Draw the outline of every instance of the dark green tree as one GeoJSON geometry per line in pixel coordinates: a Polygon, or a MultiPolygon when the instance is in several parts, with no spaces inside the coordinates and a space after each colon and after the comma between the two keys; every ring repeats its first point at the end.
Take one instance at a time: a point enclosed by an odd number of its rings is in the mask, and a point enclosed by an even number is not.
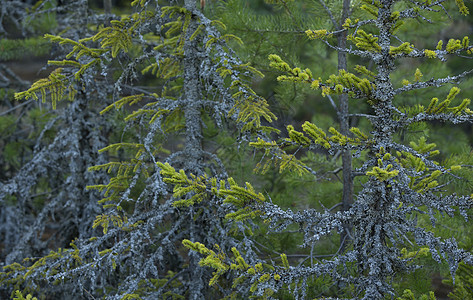
{"type": "MultiPolygon", "coordinates": [[[[279,162],[279,170],[319,175],[293,153],[306,149],[315,152],[325,149],[330,154],[347,151],[363,163],[353,171],[363,184],[352,206],[344,212],[320,211],[309,209],[297,211],[282,209],[247,185],[246,189],[230,181],[230,187],[214,192],[243,211],[250,210],[271,224],[275,232],[293,229],[290,224],[295,224],[304,235],[302,247],[312,248],[346,224],[353,224],[352,246],[330,259],[316,261],[312,259],[297,266],[290,266],[286,256],[281,254],[282,265],[274,264],[268,266],[246,263],[237,250],[223,258],[197,241],[185,241],[186,246],[205,255],[202,264],[214,267],[218,273],[233,272],[240,278],[234,284],[251,285],[254,295],[266,297],[286,287],[298,298],[306,298],[309,292],[308,283],[323,276],[331,279],[343,291],[334,295],[328,290],[319,295],[361,299],[380,299],[397,295],[392,282],[420,267],[416,255],[427,251],[439,265],[446,259],[453,277],[460,261],[472,264],[472,254],[461,249],[454,238],[443,238],[434,234],[420,219],[427,217],[434,227],[444,213],[452,218],[456,213],[467,219],[472,202],[468,191],[449,192],[446,187],[459,176],[454,175],[462,169],[459,165],[444,164],[433,159],[439,152],[435,144],[427,142],[425,134],[419,133],[415,139],[400,139],[398,135],[420,123],[450,122],[454,124],[471,122],[472,111],[468,109],[469,99],[454,100],[461,90],[454,85],[441,99],[428,97],[422,104],[408,107],[401,101],[405,94],[434,87],[441,92],[440,86],[458,83],[472,71],[424,80],[420,71],[412,70],[416,80],[394,81],[399,61],[412,59],[445,61],[456,55],[471,54],[468,38],[451,39],[443,45],[443,40],[429,49],[416,47],[403,36],[398,36],[397,31],[416,22],[431,21],[430,16],[452,9],[449,1],[372,1],[366,0],[361,7],[367,14],[361,19],[345,19],[340,30],[306,30],[309,39],[319,40],[337,51],[362,58],[375,68],[356,64],[352,71],[341,69],[333,75],[314,75],[311,70],[290,65],[278,55],[270,55],[270,65],[280,71],[279,81],[307,83],[312,89],[321,90],[324,96],[347,94],[354,101],[366,101],[371,111],[358,115],[367,119],[369,126],[367,131],[353,126],[348,135],[332,127],[326,131],[309,122],[303,123],[301,132],[291,125],[287,126],[288,137],[273,141],[261,139],[251,144],[255,147],[264,149],[267,156],[279,162]],[[349,42],[346,48],[335,38],[346,33],[349,42]]],[[[462,1],[455,1],[461,13],[467,14],[468,10],[462,1]]]]}

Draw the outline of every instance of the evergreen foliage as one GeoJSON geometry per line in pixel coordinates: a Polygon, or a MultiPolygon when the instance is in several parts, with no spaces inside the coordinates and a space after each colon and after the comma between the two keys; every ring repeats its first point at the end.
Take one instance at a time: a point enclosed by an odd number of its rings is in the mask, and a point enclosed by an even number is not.
{"type": "MultiPolygon", "coordinates": [[[[64,60],[49,61],[51,65],[59,66],[51,75],[34,83],[28,90],[15,94],[16,99],[50,99],[54,109],[60,100],[67,98],[72,101],[71,107],[80,104],[80,98],[91,85],[113,70],[113,62],[118,61],[125,66],[116,79],[113,103],[103,106],[102,115],[116,109],[125,113],[126,128],[133,133],[129,140],[121,140],[99,150],[119,159],[89,167],[89,171],[106,171],[111,175],[110,182],[98,184],[90,181],[69,180],[86,188],[103,192],[104,199],[96,199],[103,207],[103,213],[98,214],[90,228],[101,228],[104,235],[96,236],[79,234],[68,249],[60,249],[23,265],[16,263],[8,265],[2,275],[1,281],[24,291],[59,297],[64,290],[77,296],[96,295],[111,298],[118,297],[126,299],[168,297],[202,299],[211,294],[226,296],[229,292],[225,284],[219,290],[209,289],[206,279],[211,277],[207,269],[196,267],[199,259],[195,254],[184,255],[180,242],[185,238],[199,239],[206,243],[220,243],[225,251],[235,246],[242,247],[251,253],[251,241],[247,238],[239,240],[227,236],[231,230],[246,235],[246,228],[237,222],[223,222],[223,205],[217,197],[204,198],[190,189],[180,190],[176,187],[172,193],[160,176],[160,168],[175,170],[168,165],[159,164],[159,158],[181,169],[180,176],[165,182],[186,183],[199,179],[207,172],[223,180],[227,176],[222,161],[203,144],[204,127],[210,122],[223,129],[228,120],[238,126],[244,136],[274,130],[262,125],[261,118],[268,122],[276,117],[269,111],[265,100],[255,94],[246,81],[258,71],[238,60],[225,41],[235,36],[219,34],[217,27],[224,24],[206,18],[196,7],[194,1],[185,1],[183,6],[162,6],[154,1],[132,1],[134,11],[128,16],[110,22],[110,26],[99,27],[94,35],[77,40],[57,35],[45,35],[52,41],[70,49],[64,60]],[[158,79],[151,89],[136,88],[127,83],[137,81],[139,74],[158,79]],[[182,148],[168,156],[163,146],[168,136],[183,142],[182,148]],[[54,284],[40,289],[36,288],[46,279],[54,284]],[[123,109],[135,106],[131,111],[123,109]]],[[[107,89],[102,89],[98,99],[107,99],[107,89]]],[[[91,145],[96,147],[101,144],[91,140],[91,145]]],[[[79,126],[73,125],[69,128],[74,130],[79,126]]]]}
{"type": "MultiPolygon", "coordinates": [[[[254,295],[266,297],[286,286],[299,298],[307,297],[307,281],[314,276],[329,276],[344,289],[346,298],[380,299],[395,294],[391,281],[405,272],[413,271],[419,267],[416,262],[401,252],[403,248],[416,252],[419,247],[427,247],[435,261],[447,260],[453,277],[460,261],[472,263],[470,253],[459,248],[455,239],[441,239],[417,222],[418,216],[427,215],[435,227],[438,211],[453,217],[456,211],[467,220],[472,201],[468,194],[448,194],[444,187],[460,166],[444,166],[430,158],[436,155],[435,144],[427,144],[425,136],[406,144],[396,140],[395,134],[413,123],[439,121],[457,123],[471,122],[471,111],[467,106],[470,99],[453,100],[460,90],[454,85],[441,101],[435,98],[405,113],[396,107],[396,100],[405,92],[458,82],[472,71],[467,71],[451,76],[422,80],[421,71],[416,72],[415,83],[406,82],[400,86],[389,78],[396,68],[396,61],[405,58],[435,58],[448,59],[450,54],[469,53],[468,38],[450,40],[444,49],[441,44],[433,49],[418,49],[411,43],[395,37],[396,30],[402,28],[404,20],[422,18],[435,7],[444,8],[444,2],[411,2],[409,7],[403,7],[402,1],[363,1],[362,7],[371,17],[360,20],[345,20],[342,32],[347,31],[352,48],[342,48],[333,44],[333,37],[341,32],[309,29],[305,32],[309,38],[320,40],[331,48],[370,60],[375,67],[374,72],[363,66],[357,67],[362,76],[343,70],[324,79],[313,75],[310,70],[291,66],[277,55],[269,55],[270,65],[280,71],[279,81],[302,82],[322,91],[322,95],[348,94],[353,99],[364,99],[371,107],[371,114],[366,116],[371,124],[371,132],[364,132],[358,128],[352,128],[350,135],[342,134],[333,127],[326,131],[309,122],[302,125],[302,131],[297,131],[292,125],[287,126],[288,137],[273,141],[261,139],[251,145],[265,149],[267,155],[279,160],[281,168],[288,166],[293,170],[317,174],[294,155],[293,149],[326,150],[331,154],[349,149],[355,157],[365,156],[363,164],[353,173],[364,177],[363,186],[351,208],[345,212],[304,210],[297,212],[281,209],[276,205],[258,198],[251,199],[237,186],[232,186],[236,200],[227,198],[241,210],[256,212],[278,232],[295,223],[304,235],[302,247],[311,247],[324,236],[341,229],[343,223],[350,222],[353,226],[353,248],[332,258],[315,263],[291,267],[276,265],[269,269],[256,272],[250,271],[251,265],[241,260],[239,255],[215,257],[206,247],[189,241],[184,242],[189,248],[206,256],[202,263],[211,260],[218,276],[222,270],[234,270],[239,279],[235,284],[249,284],[254,295]]],[[[459,11],[465,15],[468,11],[462,1],[456,1],[459,11]]],[[[410,290],[404,296],[409,297],[410,290]]]]}
{"type": "MultiPolygon", "coordinates": [[[[92,103],[98,96],[106,100],[107,86],[102,79],[83,84],[84,90],[76,95],[76,101],[70,105],[61,107],[55,112],[32,108],[32,101],[26,101],[8,110],[13,113],[4,117],[18,117],[17,126],[10,126],[12,139],[19,139],[27,127],[24,143],[18,143],[8,156],[10,142],[6,144],[4,150],[5,157],[21,157],[17,167],[8,169],[10,177],[0,186],[2,253],[2,259],[6,265],[14,264],[28,258],[45,256],[52,249],[67,247],[77,237],[90,237],[94,231],[91,220],[101,211],[97,201],[99,193],[85,190],[85,186],[94,184],[98,181],[106,180],[105,175],[87,172],[87,166],[104,161],[104,157],[98,153],[99,149],[105,146],[108,135],[108,124],[97,118],[99,112],[92,103]]],[[[66,36],[87,34],[88,29],[83,26],[83,17],[88,15],[86,2],[80,1],[59,6],[53,1],[42,1],[33,6],[26,5],[22,7],[29,13],[23,16],[18,23],[26,28],[23,32],[34,37],[17,40],[2,40],[7,45],[37,46],[26,51],[14,50],[16,56],[9,56],[9,51],[4,52],[7,58],[17,59],[19,55],[31,55],[30,51],[36,50],[35,55],[44,55],[43,51],[53,48],[44,40],[40,42],[34,31],[43,28],[41,24],[46,17],[47,30],[60,30],[66,36]],[[51,16],[57,13],[68,15],[55,23],[55,27],[51,29],[51,16]]],[[[1,297],[6,298],[13,294],[22,300],[22,293],[14,294],[10,287],[2,284],[1,297]]],[[[7,88],[18,90],[28,87],[20,77],[11,75],[21,84],[12,82],[7,88]]],[[[56,295],[61,298],[68,294],[67,290],[56,289],[56,295]]],[[[14,281],[18,290],[23,279],[16,277],[14,281]]],[[[2,4],[2,9],[10,7],[15,1],[2,4]]],[[[91,24],[101,21],[90,14],[91,24]]],[[[63,55],[59,48],[54,51],[58,58],[63,55]]],[[[52,95],[56,100],[60,98],[57,92],[52,95]]],[[[13,103],[11,97],[3,100],[13,103]]]]}
{"type": "MultiPolygon", "coordinates": [[[[468,37],[456,36],[420,42],[413,27],[437,22],[454,14],[469,14],[463,0],[415,1],[408,0],[314,1],[269,0],[251,2],[228,0],[214,5],[194,0],[171,1],[133,0],[125,13],[113,15],[106,1],[104,15],[89,10],[87,0],[75,0],[65,3],[43,0],[32,6],[13,0],[0,5],[0,9],[11,8],[16,35],[27,35],[27,39],[3,40],[7,49],[32,44],[57,51],[48,64],[55,69],[47,77],[28,84],[5,68],[5,96],[31,105],[36,100],[50,103],[54,111],[42,116],[41,110],[27,110],[28,122],[35,122],[34,145],[7,140],[2,155],[9,173],[2,176],[0,187],[0,232],[3,269],[0,273],[1,297],[15,299],[69,298],[140,299],[312,299],[435,299],[425,266],[440,265],[455,278],[452,299],[466,299],[471,296],[471,241],[466,237],[472,228],[466,222],[471,213],[471,151],[464,141],[462,154],[446,146],[438,124],[471,124],[473,113],[467,91],[461,89],[471,70],[449,71],[451,62],[472,55],[468,37]],[[265,99],[255,92],[265,87],[250,87],[250,81],[263,76],[258,67],[279,83],[276,93],[285,106],[285,97],[329,102],[319,104],[321,113],[299,123],[286,120],[271,124],[276,118],[265,99]],[[248,146],[256,158],[255,175],[238,170],[231,158],[247,155],[248,146]],[[406,279],[419,274],[426,277],[415,284],[406,279]],[[20,161],[14,151],[30,147],[20,161]],[[262,7],[275,14],[258,18],[262,7]],[[240,60],[230,45],[237,47],[247,64],[240,60]],[[34,34],[47,32],[44,43],[34,34]],[[335,181],[337,174],[342,169],[343,179],[335,181]],[[274,185],[268,192],[265,179],[274,185]]],[[[14,115],[1,114],[0,131],[10,136],[18,136],[14,115]]],[[[15,59],[30,52],[4,51],[5,59],[15,59]]],[[[253,163],[245,158],[241,170],[253,163]]],[[[6,32],[2,13],[0,31],[6,32]]]]}
{"type": "Polygon", "coordinates": [[[471,299],[473,296],[473,271],[471,266],[461,263],[458,268],[456,275],[456,283],[453,292],[448,295],[451,299],[457,300],[460,299],[471,299]]]}

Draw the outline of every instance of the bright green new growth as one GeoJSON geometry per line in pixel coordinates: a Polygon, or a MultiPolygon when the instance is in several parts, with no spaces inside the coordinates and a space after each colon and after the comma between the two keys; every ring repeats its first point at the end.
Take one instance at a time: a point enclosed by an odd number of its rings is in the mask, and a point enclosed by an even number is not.
{"type": "Polygon", "coordinates": [[[350,130],[355,136],[354,138],[343,135],[339,131],[332,127],[328,130],[331,135],[329,135],[324,131],[311,122],[306,121],[302,126],[303,132],[296,131],[292,125],[287,126],[288,137],[279,141],[268,141],[258,138],[256,142],[250,142],[250,146],[255,148],[264,150],[266,159],[263,163],[259,162],[254,170],[263,173],[267,172],[271,165],[279,166],[279,172],[282,173],[287,170],[302,175],[308,172],[313,172],[303,162],[291,154],[288,154],[281,149],[288,146],[296,146],[300,149],[304,148],[319,147],[326,149],[342,149],[345,147],[358,147],[364,145],[369,145],[371,142],[366,134],[362,133],[359,128],[351,128],[350,130]]]}
{"type": "MultiPolygon", "coordinates": [[[[452,171],[461,170],[460,166],[445,167],[429,158],[440,153],[434,143],[428,143],[425,136],[405,142],[408,146],[397,140],[394,135],[416,123],[440,120],[456,123],[471,122],[472,111],[467,107],[471,100],[465,99],[455,106],[451,106],[461,89],[453,86],[443,102],[434,97],[427,106],[428,101],[408,108],[397,108],[396,101],[406,92],[453,83],[467,75],[468,71],[452,79],[431,79],[427,81],[419,68],[415,70],[413,83],[403,82],[403,87],[397,88],[390,79],[398,59],[406,57],[419,58],[438,58],[445,62],[447,54],[470,53],[468,37],[461,40],[451,39],[444,48],[440,41],[436,50],[418,50],[411,42],[403,42],[399,45],[392,45],[393,35],[404,24],[400,19],[416,19],[423,10],[429,11],[439,3],[413,3],[413,8],[402,11],[393,11],[394,2],[363,0],[364,4],[361,8],[375,18],[364,21],[342,20],[344,29],[350,31],[348,37],[357,50],[348,47],[344,49],[347,53],[371,59],[376,67],[373,71],[363,66],[358,66],[354,69],[364,77],[359,77],[343,69],[323,80],[310,70],[292,66],[275,54],[269,55],[270,66],[283,74],[277,77],[278,81],[308,84],[312,89],[321,89],[323,96],[348,94],[351,98],[364,98],[374,113],[367,116],[372,127],[370,136],[357,127],[349,129],[354,137],[342,134],[332,126],[326,131],[308,121],[304,123],[300,132],[292,125],[286,125],[287,137],[276,140],[261,137],[249,145],[264,151],[266,159],[280,170],[300,170],[300,175],[307,171],[315,176],[314,172],[295,156],[302,149],[316,150],[325,153],[339,153],[344,150],[367,154],[363,165],[356,170],[357,176],[365,176],[363,187],[351,212],[354,216],[354,248],[347,251],[349,257],[358,256],[356,263],[359,273],[356,278],[367,282],[355,284],[359,286],[350,299],[381,299],[395,295],[389,281],[414,265],[409,255],[404,255],[397,247],[406,241],[398,241],[392,230],[404,231],[413,249],[426,249],[439,264],[444,259],[450,259],[450,270],[453,274],[458,262],[466,257],[471,263],[471,256],[457,247],[456,242],[449,240],[444,241],[411,220],[418,217],[413,211],[429,215],[433,224],[435,220],[434,211],[452,213],[461,201],[460,213],[466,217],[464,208],[471,207],[469,197],[446,194],[443,189],[452,171]],[[365,25],[374,25],[365,31],[359,28],[365,25]],[[444,202],[448,202],[449,208],[444,208],[444,202]]],[[[308,241],[306,246],[319,239],[321,230],[317,225],[331,223],[311,210],[306,210],[301,213],[304,217],[314,214],[313,223],[304,218],[298,219],[299,215],[290,209],[285,211],[277,206],[259,205],[253,201],[253,208],[261,208],[261,216],[268,219],[278,231],[292,222],[300,225],[308,241]],[[318,227],[311,232],[310,226],[318,227]]],[[[324,261],[304,269],[302,264],[289,273],[278,274],[277,281],[289,279],[292,283],[309,278],[303,272],[313,272],[311,276],[319,276],[318,265],[322,269],[331,263],[324,261]]],[[[257,273],[253,267],[243,275],[254,284],[258,280],[260,289],[252,285],[250,290],[260,297],[267,286],[280,287],[276,282],[266,285],[267,280],[276,276],[263,276],[252,278],[257,273]]],[[[317,39],[334,48],[330,40],[334,35],[331,30],[305,30],[309,39],[317,39]]],[[[416,299],[412,291],[406,289],[399,299],[416,299]]],[[[462,1],[455,1],[461,13],[467,13],[466,7],[462,1]]],[[[420,296],[420,299],[435,299],[433,292],[420,296]]],[[[270,164],[258,165],[263,171],[267,171],[270,164]]],[[[339,263],[339,257],[347,257],[341,254],[333,260],[339,263]]],[[[341,228],[332,226],[329,231],[341,228]]]]}
{"type": "Polygon", "coordinates": [[[31,98],[35,100],[39,100],[37,93],[40,93],[43,104],[46,100],[46,94],[49,92],[53,109],[56,109],[57,102],[62,101],[66,93],[67,93],[70,101],[72,101],[77,91],[74,87],[68,84],[67,77],[63,74],[61,74],[62,69],[58,68],[53,72],[49,75],[47,79],[41,79],[37,81],[26,91],[18,93],[15,93],[15,99],[18,100],[25,99],[27,100],[31,98]]]}
{"type": "Polygon", "coordinates": [[[356,32],[357,36],[352,35],[348,37],[348,40],[350,40],[354,42],[356,47],[362,50],[364,50],[374,52],[379,52],[381,51],[381,47],[377,44],[378,38],[373,35],[374,34],[368,33],[361,29],[356,32]]]}
{"type": "MultiPolygon", "coordinates": [[[[338,75],[333,74],[324,82],[321,78],[315,79],[309,69],[302,70],[298,67],[292,68],[277,55],[273,54],[269,56],[270,66],[278,70],[288,74],[278,76],[278,81],[300,82],[310,84],[310,87],[314,89],[322,89],[322,96],[333,94],[339,95],[347,92],[350,96],[358,98],[370,98],[372,91],[375,87],[368,78],[361,78],[352,73],[348,72],[344,70],[340,70],[338,75]]],[[[365,75],[370,78],[374,76],[372,72],[367,70],[366,67],[357,66],[355,69],[360,73],[365,75]]]]}
{"type": "MultiPolygon", "coordinates": [[[[123,274],[124,278],[132,278],[133,283],[126,282],[111,293],[124,299],[137,299],[158,293],[163,297],[183,298],[190,293],[199,294],[200,290],[189,291],[182,286],[191,282],[200,282],[201,278],[182,279],[175,274],[205,272],[196,268],[197,262],[189,269],[183,260],[175,263],[164,278],[160,272],[146,269],[138,280],[134,274],[127,274],[127,267],[123,267],[123,259],[139,247],[144,253],[142,259],[146,268],[161,268],[161,258],[157,257],[156,245],[167,255],[180,255],[176,249],[170,250],[161,245],[164,234],[162,226],[177,226],[173,234],[180,236],[190,231],[213,237],[214,232],[222,232],[226,224],[212,218],[211,223],[221,227],[199,230],[216,208],[208,206],[218,197],[224,197],[223,203],[242,207],[227,213],[232,219],[243,220],[256,217],[260,212],[246,208],[247,202],[257,200],[262,203],[267,199],[249,183],[243,189],[230,178],[218,181],[203,173],[206,166],[219,171],[224,179],[226,174],[219,159],[212,153],[195,149],[181,151],[169,161],[179,165],[191,151],[201,156],[188,164],[197,169],[175,170],[170,164],[157,162],[157,158],[170,153],[161,146],[160,133],[180,135],[193,123],[199,127],[208,125],[199,123],[208,117],[220,127],[224,121],[229,121],[245,134],[261,134],[279,131],[263,124],[272,122],[276,117],[268,108],[268,103],[251,89],[248,78],[253,75],[262,76],[261,72],[239,60],[225,42],[229,40],[242,41],[233,34],[221,34],[213,26],[225,27],[221,22],[209,20],[198,11],[178,6],[164,6],[157,10],[148,9],[149,1],[132,1],[138,12],[111,22],[109,26],[99,26],[92,36],[77,41],[59,36],[45,35],[48,39],[69,49],[65,60],[48,62],[59,67],[48,78],[36,82],[30,89],[16,95],[17,99],[51,99],[54,109],[57,102],[68,96],[74,101],[76,90],[80,91],[84,80],[94,80],[110,71],[107,64],[119,60],[127,67],[122,74],[113,73],[113,77],[120,76],[114,88],[122,88],[123,81],[128,82],[130,69],[146,76],[150,73],[156,77],[158,91],[134,93],[134,87],[129,88],[133,94],[120,96],[119,90],[114,92],[114,102],[102,104],[102,115],[118,110],[125,113],[126,127],[149,133],[136,142],[125,139],[102,148],[98,152],[108,154],[112,161],[90,167],[88,171],[105,171],[112,176],[107,183],[91,184],[87,188],[103,192],[103,198],[98,201],[104,211],[95,217],[92,228],[102,228],[103,236],[89,238],[78,247],[91,247],[96,261],[84,259],[80,262],[68,264],[69,255],[78,258],[90,255],[69,250],[42,258],[28,269],[17,269],[2,274],[6,278],[25,271],[27,275],[18,277],[19,284],[31,284],[38,276],[50,278],[60,272],[52,268],[44,270],[50,263],[56,263],[71,281],[88,280],[87,276],[75,276],[76,272],[86,272],[90,266],[108,272],[123,274]],[[189,91],[186,75],[190,64],[186,57],[201,59],[205,65],[199,65],[193,75],[198,81],[195,91],[189,91]],[[188,119],[190,101],[198,103],[197,114],[188,119]],[[178,209],[190,214],[191,225],[184,214],[176,223],[167,219],[178,218],[178,209]],[[173,186],[172,193],[167,194],[165,182],[173,186]],[[162,22],[154,34],[153,22],[162,22]],[[195,215],[193,206],[200,205],[201,210],[195,215]],[[162,201],[173,203],[163,210],[162,201]],[[154,278],[142,278],[146,272],[154,278]],[[190,47],[195,47],[195,53],[189,53],[190,47]],[[154,203],[147,192],[157,199],[154,203]],[[191,94],[198,89],[199,95],[191,94]]],[[[195,131],[194,138],[202,139],[201,133],[195,131]]],[[[203,265],[218,267],[209,261],[203,265]]],[[[134,262],[130,268],[138,268],[134,262]]],[[[104,286],[111,284],[104,281],[104,286]]]]}
{"type": "MultiPolygon", "coordinates": [[[[185,239],[182,243],[186,247],[191,250],[198,252],[206,256],[204,259],[200,260],[199,265],[201,266],[210,267],[216,270],[213,274],[214,276],[210,279],[209,284],[211,286],[215,284],[221,275],[225,273],[225,272],[231,267],[222,262],[225,257],[225,254],[223,254],[217,244],[215,247],[218,252],[217,254],[212,250],[207,249],[203,244],[197,242],[193,243],[190,241],[185,239]]],[[[240,261],[245,261],[239,255],[240,261]]]]}
{"type": "Polygon", "coordinates": [[[372,0],[374,1],[366,0],[362,0],[363,4],[364,3],[360,8],[365,11],[371,15],[375,18],[378,18],[378,9],[383,7],[380,1],[378,0],[372,0]]]}
{"type": "Polygon", "coordinates": [[[196,204],[213,197],[222,197],[224,204],[230,204],[239,209],[226,215],[226,218],[242,221],[246,219],[253,219],[261,213],[257,210],[248,209],[248,203],[262,203],[267,200],[262,193],[257,193],[251,184],[247,182],[245,187],[240,187],[231,177],[226,180],[220,180],[219,182],[214,178],[208,178],[206,174],[202,176],[196,176],[192,174],[188,175],[182,170],[177,171],[167,163],[165,164],[158,162],[164,182],[174,185],[173,195],[176,199],[172,204],[177,207],[187,207],[196,204]],[[183,197],[187,195],[192,195],[189,197],[183,197]]]}
{"type": "Polygon", "coordinates": [[[13,300],[38,300],[37,298],[32,296],[31,294],[27,294],[26,297],[24,297],[21,291],[17,290],[16,292],[15,290],[15,298],[14,296],[13,300]]]}
{"type": "MultiPolygon", "coordinates": [[[[248,281],[245,277],[253,278],[250,290],[252,292],[256,291],[259,284],[270,281],[274,282],[278,282],[281,278],[276,269],[268,264],[256,263],[258,264],[252,265],[248,264],[235,247],[231,249],[233,256],[229,260],[225,254],[220,252],[218,245],[215,245],[218,254],[204,246],[203,244],[196,242],[192,242],[188,240],[184,240],[183,245],[189,249],[198,252],[204,256],[206,256],[198,263],[202,266],[206,266],[211,267],[216,270],[208,285],[215,285],[220,277],[226,272],[230,270],[239,271],[239,274],[245,274],[238,277],[233,280],[233,287],[243,284],[248,281]]],[[[272,295],[275,291],[269,288],[264,290],[263,298],[266,298],[272,295]]],[[[281,254],[281,259],[285,268],[290,268],[285,254],[281,254]]]]}
{"type": "Polygon", "coordinates": [[[400,46],[396,47],[391,46],[390,49],[389,54],[393,56],[400,54],[409,54],[414,50],[413,48],[414,46],[407,42],[403,43],[400,46]]]}
{"type": "Polygon", "coordinates": [[[400,300],[435,300],[437,299],[435,296],[434,292],[430,291],[428,295],[425,295],[425,294],[421,296],[416,298],[414,294],[411,290],[405,290],[402,295],[402,296],[395,299],[400,300]]]}
{"type": "Polygon", "coordinates": [[[395,177],[399,174],[399,170],[392,170],[393,166],[392,164],[387,165],[384,169],[382,168],[381,168],[383,165],[380,159],[379,161],[378,159],[380,167],[376,167],[376,166],[370,171],[366,172],[366,175],[375,177],[380,181],[385,181],[391,178],[395,177]]]}
{"type": "Polygon", "coordinates": [[[306,30],[305,32],[307,36],[311,39],[320,39],[333,37],[331,36],[333,35],[326,30],[306,30]]]}
{"type": "Polygon", "coordinates": [[[425,55],[429,58],[435,58],[437,57],[437,53],[435,51],[426,49],[424,51],[425,55]]]}
{"type": "MultiPolygon", "coordinates": [[[[164,178],[164,182],[174,185],[173,192],[173,196],[177,199],[184,198],[185,195],[189,194],[193,195],[189,198],[175,201],[173,205],[177,207],[185,207],[189,206],[194,205],[201,202],[206,199],[207,193],[207,175],[201,176],[197,176],[193,174],[190,174],[190,178],[182,169],[178,172],[172,167],[168,163],[164,164],[159,162],[157,164],[161,169],[161,173],[164,178]]],[[[212,183],[216,185],[216,181],[212,183]]],[[[212,188],[216,188],[213,185],[212,188]]]]}

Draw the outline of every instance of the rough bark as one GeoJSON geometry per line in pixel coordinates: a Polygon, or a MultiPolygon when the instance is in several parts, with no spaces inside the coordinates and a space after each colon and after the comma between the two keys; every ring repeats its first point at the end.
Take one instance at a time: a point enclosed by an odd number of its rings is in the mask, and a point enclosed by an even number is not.
{"type": "MultiPolygon", "coordinates": [[[[352,165],[352,160],[351,151],[345,150],[342,154],[343,187],[342,204],[341,211],[348,211],[353,203],[353,188],[352,165]]],[[[346,93],[339,96],[340,101],[338,115],[340,123],[340,131],[343,135],[348,136],[350,127],[348,113],[349,115],[349,109],[348,96],[346,93]]],[[[344,229],[340,235],[341,250],[344,251],[346,248],[351,236],[352,226],[350,223],[344,223],[344,229]]],[[[350,15],[350,0],[343,0],[343,9],[338,30],[342,29],[342,25],[350,15]]],[[[347,70],[347,56],[346,52],[338,51],[338,70],[347,70]]],[[[347,31],[344,31],[338,35],[338,46],[342,49],[346,48],[347,38],[347,31]]]]}

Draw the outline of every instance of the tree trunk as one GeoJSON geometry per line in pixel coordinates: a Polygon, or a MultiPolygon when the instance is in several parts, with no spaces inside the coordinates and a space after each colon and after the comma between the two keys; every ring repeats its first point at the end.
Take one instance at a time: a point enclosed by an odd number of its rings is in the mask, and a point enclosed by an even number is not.
{"type": "MultiPolygon", "coordinates": [[[[342,206],[342,211],[348,211],[353,202],[353,188],[352,165],[352,157],[350,151],[346,150],[342,154],[343,185],[342,206]]],[[[338,115],[340,122],[340,133],[348,137],[349,133],[349,118],[348,116],[349,112],[348,95],[345,93],[340,96],[340,101],[338,115]]],[[[343,230],[340,235],[340,245],[342,253],[345,250],[350,239],[352,229],[352,225],[345,222],[343,230]]],[[[350,0],[344,0],[343,5],[343,9],[338,30],[342,30],[342,25],[349,16],[350,14],[350,0]]],[[[347,70],[347,56],[345,52],[339,51],[338,54],[338,70],[347,70]]],[[[338,46],[342,49],[346,47],[347,39],[347,30],[338,35],[338,46]]]]}

